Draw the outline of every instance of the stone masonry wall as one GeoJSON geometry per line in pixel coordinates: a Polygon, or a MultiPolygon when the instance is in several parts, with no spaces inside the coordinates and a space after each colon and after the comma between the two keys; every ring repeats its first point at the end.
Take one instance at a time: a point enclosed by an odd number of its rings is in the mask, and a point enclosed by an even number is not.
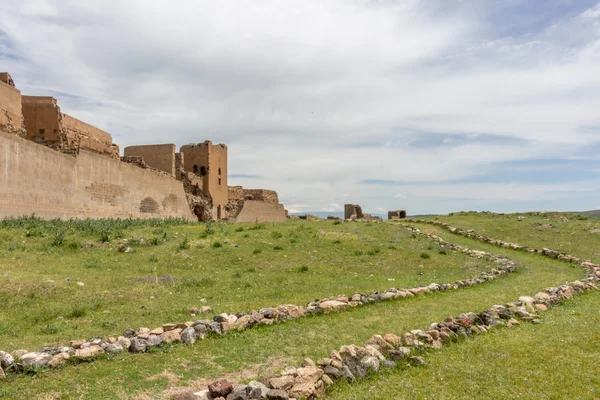
{"type": "Polygon", "coordinates": [[[75,157],[59,153],[46,147],[4,132],[0,132],[0,218],[35,214],[43,218],[138,218],[181,217],[192,221],[197,219],[190,210],[182,183],[161,172],[150,169],[146,169],[92,152],[83,150],[75,157]]]}
{"type": "Polygon", "coordinates": [[[40,144],[65,152],[76,153],[81,149],[87,149],[116,159],[119,158],[119,147],[113,144],[111,135],[95,127],[61,112],[56,99],[46,96],[22,96],[21,101],[24,120],[27,133],[26,138],[40,144]]]}
{"type": "Polygon", "coordinates": [[[241,207],[241,209],[235,218],[236,222],[284,222],[287,220],[284,207],[282,204],[276,204],[253,200],[246,200],[241,207]]]}
{"type": "Polygon", "coordinates": [[[175,177],[176,164],[175,161],[175,144],[160,144],[158,145],[149,145],[129,146],[124,149],[124,156],[127,157],[135,156],[142,157],[146,164],[151,167],[165,172],[175,177]]]}
{"type": "Polygon", "coordinates": [[[8,74],[4,73],[0,78],[0,129],[4,131],[22,136],[24,135],[24,127],[22,123],[21,100],[21,94],[19,90],[14,87],[14,82],[11,86],[12,80],[8,74]]]}

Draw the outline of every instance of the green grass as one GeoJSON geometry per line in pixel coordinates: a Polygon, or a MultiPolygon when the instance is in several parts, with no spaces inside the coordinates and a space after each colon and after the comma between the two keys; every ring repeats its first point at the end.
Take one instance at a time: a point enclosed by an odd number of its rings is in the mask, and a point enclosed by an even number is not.
{"type": "MultiPolygon", "coordinates": [[[[9,305],[0,311],[0,347],[12,348],[63,342],[62,337],[72,338],[119,332],[126,327],[155,326],[167,321],[188,319],[187,309],[204,297],[216,313],[283,303],[303,303],[315,297],[452,280],[479,273],[484,263],[454,252],[443,252],[425,238],[411,234],[396,224],[332,224],[309,221],[297,221],[280,225],[245,225],[243,231],[235,232],[240,226],[212,224],[213,233],[202,239],[195,239],[206,230],[203,225],[141,226],[119,228],[133,252],[120,253],[115,238],[103,245],[97,237],[72,230],[66,236],[66,242],[79,241],[82,247],[75,250],[50,245],[51,235],[25,235],[25,226],[0,230],[1,273],[10,283],[2,287],[2,302],[9,305]],[[178,246],[184,237],[190,237],[190,249],[178,250],[178,246]],[[161,237],[160,244],[149,244],[148,237],[161,237]],[[211,246],[216,240],[224,245],[218,249],[211,246]],[[74,285],[80,279],[86,286],[74,285]]],[[[192,347],[170,346],[149,354],[123,354],[110,358],[29,375],[10,375],[0,388],[0,398],[78,399],[166,399],[168,386],[189,386],[225,375],[237,381],[271,373],[308,357],[319,359],[344,344],[361,344],[373,334],[402,333],[463,312],[482,310],[582,276],[584,272],[578,266],[528,253],[495,247],[427,225],[419,225],[451,242],[511,257],[519,266],[518,272],[485,284],[463,290],[375,304],[342,313],[310,317],[268,327],[261,327],[197,343],[192,347]]],[[[427,354],[428,366],[376,376],[352,386],[340,382],[327,394],[334,399],[423,398],[513,398],[521,392],[523,398],[596,398],[597,382],[598,345],[598,293],[590,293],[544,314],[544,324],[501,330],[427,354]]]]}
{"type": "Polygon", "coordinates": [[[540,248],[546,247],[573,255],[590,259],[600,264],[600,218],[583,216],[566,213],[548,213],[536,215],[532,214],[509,214],[503,215],[483,213],[455,213],[430,219],[442,221],[463,229],[473,229],[477,233],[531,247],[540,248]]]}
{"type": "Polygon", "coordinates": [[[324,224],[312,221],[296,221],[283,224],[244,225],[216,224],[164,224],[158,225],[114,222],[98,222],[94,225],[27,220],[20,224],[14,221],[0,230],[0,271],[3,281],[0,291],[0,326],[6,326],[0,333],[1,348],[11,351],[18,348],[35,349],[43,346],[68,343],[72,339],[119,334],[128,328],[155,327],[164,323],[190,320],[188,308],[199,306],[199,300],[204,297],[215,313],[244,311],[287,303],[304,305],[315,298],[380,290],[392,287],[412,287],[435,282],[449,282],[477,275],[488,268],[487,262],[453,252],[446,256],[433,253],[425,260],[419,255],[433,243],[422,237],[414,237],[403,228],[384,224],[324,224]],[[54,245],[55,232],[64,232],[64,243],[80,243],[76,246],[54,245]]]}
{"type": "Polygon", "coordinates": [[[335,400],[380,399],[544,399],[600,399],[600,377],[597,372],[600,352],[600,335],[597,328],[600,323],[598,308],[600,293],[594,292],[576,298],[544,314],[544,323],[540,325],[525,324],[511,329],[499,329],[473,339],[454,344],[441,350],[429,352],[426,358],[428,363],[425,367],[400,369],[392,372],[372,376],[361,382],[350,385],[342,382],[336,385],[330,390],[328,398],[335,400]]]}

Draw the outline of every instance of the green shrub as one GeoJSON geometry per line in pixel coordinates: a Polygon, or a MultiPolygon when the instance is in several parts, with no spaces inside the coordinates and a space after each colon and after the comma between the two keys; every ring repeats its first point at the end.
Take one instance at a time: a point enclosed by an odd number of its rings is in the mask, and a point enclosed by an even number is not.
{"type": "Polygon", "coordinates": [[[334,240],[333,243],[335,245],[343,243],[340,241],[342,240],[337,239],[339,240],[334,240]]]}
{"type": "Polygon", "coordinates": [[[425,259],[429,259],[430,257],[431,256],[427,253],[423,252],[420,254],[420,258],[425,259]]]}
{"type": "Polygon", "coordinates": [[[235,232],[242,232],[244,231],[244,227],[242,226],[237,227],[235,228],[235,232]]]}
{"type": "Polygon", "coordinates": [[[375,256],[376,254],[380,253],[381,250],[378,248],[374,248],[376,249],[372,249],[368,251],[367,250],[367,254],[371,256],[375,256]]]}
{"type": "Polygon", "coordinates": [[[284,250],[284,248],[282,246],[278,245],[277,245],[273,247],[274,250],[279,251],[284,250]]]}
{"type": "Polygon", "coordinates": [[[190,247],[189,239],[185,236],[181,243],[178,246],[178,250],[180,250],[189,249],[190,247]]]}
{"type": "Polygon", "coordinates": [[[335,220],[333,223],[333,225],[337,225],[341,224],[341,221],[339,220],[335,220]]]}
{"type": "Polygon", "coordinates": [[[304,265],[299,268],[299,272],[303,273],[308,271],[309,269],[310,268],[306,265],[304,265]]]}
{"type": "Polygon", "coordinates": [[[64,242],[65,238],[65,234],[66,234],[65,230],[60,230],[56,232],[55,231],[54,237],[52,243],[53,246],[61,246],[64,242]]]}
{"type": "Polygon", "coordinates": [[[68,244],[68,248],[71,250],[77,250],[81,248],[82,246],[80,242],[75,241],[68,244]]]}
{"type": "Polygon", "coordinates": [[[216,241],[212,243],[212,247],[214,248],[218,248],[222,247],[222,243],[221,243],[217,241],[216,241]]]}
{"type": "Polygon", "coordinates": [[[438,252],[438,254],[443,255],[447,255],[447,251],[444,249],[439,249],[438,252]]]}
{"type": "Polygon", "coordinates": [[[76,306],[75,308],[71,310],[71,311],[67,316],[67,318],[79,318],[83,317],[87,314],[87,310],[83,307],[79,306],[76,306]]]}
{"type": "Polygon", "coordinates": [[[257,248],[253,250],[253,254],[255,255],[261,253],[262,251],[261,249],[257,248]]]}

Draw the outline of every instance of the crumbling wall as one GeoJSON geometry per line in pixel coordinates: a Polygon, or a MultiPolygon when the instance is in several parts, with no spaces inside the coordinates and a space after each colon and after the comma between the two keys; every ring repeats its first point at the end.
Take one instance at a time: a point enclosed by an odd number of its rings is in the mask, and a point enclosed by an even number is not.
{"type": "Polygon", "coordinates": [[[180,152],[184,155],[183,163],[185,171],[192,173],[200,177],[204,180],[203,188],[210,194],[214,207],[224,206],[228,203],[227,168],[227,147],[222,144],[213,145],[209,140],[201,143],[185,145],[180,148],[180,152]]]}
{"type": "Polygon", "coordinates": [[[252,200],[245,200],[243,203],[239,212],[235,218],[235,222],[285,222],[287,218],[283,204],[276,204],[252,200]]]}
{"type": "Polygon", "coordinates": [[[159,144],[157,145],[149,145],[129,146],[124,149],[124,157],[130,157],[134,156],[141,157],[148,166],[166,172],[172,176],[176,176],[175,148],[175,144],[159,144]]]}
{"type": "Polygon", "coordinates": [[[344,219],[350,220],[359,219],[363,219],[364,217],[364,213],[363,215],[362,209],[359,205],[349,204],[345,204],[344,209],[344,219]]]}
{"type": "Polygon", "coordinates": [[[56,99],[46,96],[22,96],[21,99],[26,131],[26,138],[35,142],[63,152],[76,154],[81,149],[90,150],[116,159],[120,157],[118,147],[112,143],[112,137],[107,133],[82,121],[61,112],[56,99]]]}
{"type": "Polygon", "coordinates": [[[21,99],[21,94],[19,90],[14,87],[14,82],[8,73],[2,72],[4,73],[0,73],[0,130],[13,134],[24,136],[25,132],[23,123],[21,99]]]}
{"type": "Polygon", "coordinates": [[[394,211],[388,211],[388,220],[401,219],[407,218],[406,217],[406,210],[396,210],[394,211]]]}
{"type": "Polygon", "coordinates": [[[0,218],[35,214],[43,218],[147,218],[180,217],[192,220],[198,219],[191,212],[182,183],[164,173],[150,169],[146,169],[89,151],[83,149],[75,158],[10,134],[0,132],[0,218]]]}

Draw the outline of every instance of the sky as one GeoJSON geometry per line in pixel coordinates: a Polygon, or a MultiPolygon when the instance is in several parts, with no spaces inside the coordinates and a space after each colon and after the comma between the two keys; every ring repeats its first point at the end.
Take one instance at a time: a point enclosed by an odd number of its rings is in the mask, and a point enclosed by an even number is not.
{"type": "Polygon", "coordinates": [[[382,213],[392,209],[407,209],[409,214],[442,213],[465,210],[515,211],[600,209],[600,2],[596,0],[233,0],[206,1],[88,0],[4,0],[0,17],[0,70],[10,72],[22,94],[56,96],[62,111],[110,132],[121,149],[129,145],[171,143],[181,145],[209,140],[228,145],[230,185],[274,189],[290,212],[341,211],[345,203],[360,204],[365,212],[382,213]]]}

